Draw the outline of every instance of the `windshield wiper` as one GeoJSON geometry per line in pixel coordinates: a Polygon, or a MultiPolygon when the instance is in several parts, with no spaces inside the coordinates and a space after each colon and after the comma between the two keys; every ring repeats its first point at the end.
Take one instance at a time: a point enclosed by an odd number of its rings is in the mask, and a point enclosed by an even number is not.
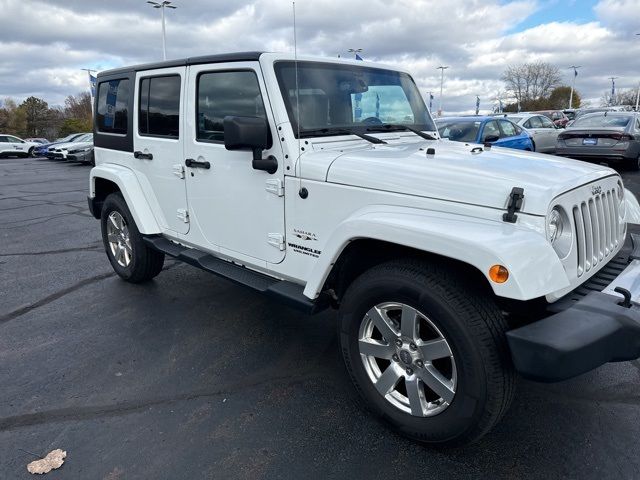
{"type": "Polygon", "coordinates": [[[334,129],[332,128],[319,128],[317,129],[305,129],[300,132],[301,136],[317,136],[340,135],[354,135],[358,137],[368,141],[374,144],[386,144],[387,142],[378,138],[365,134],[354,131],[349,129],[343,128],[334,129]]]}
{"type": "Polygon", "coordinates": [[[403,124],[382,124],[380,125],[374,125],[367,128],[367,131],[376,132],[399,130],[404,130],[409,131],[427,140],[436,140],[436,138],[417,129],[403,124]]]}

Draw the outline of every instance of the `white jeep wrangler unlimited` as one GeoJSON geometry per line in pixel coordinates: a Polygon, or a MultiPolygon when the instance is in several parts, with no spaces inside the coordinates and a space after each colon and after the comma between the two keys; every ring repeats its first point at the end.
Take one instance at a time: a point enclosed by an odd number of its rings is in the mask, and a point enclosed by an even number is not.
{"type": "Polygon", "coordinates": [[[92,214],[100,220],[106,253],[117,274],[129,282],[148,281],[161,272],[165,254],[262,292],[309,313],[331,306],[338,309],[340,344],[348,372],[369,409],[405,435],[428,444],[460,444],[478,439],[502,418],[513,396],[516,373],[541,381],[559,381],[608,363],[640,357],[639,253],[621,256],[629,222],[638,223],[640,206],[614,170],[601,166],[544,155],[440,140],[433,121],[410,74],[370,63],[252,52],[200,57],[110,70],[98,75],[95,109],[95,168],[91,170],[89,204],[92,214]]]}

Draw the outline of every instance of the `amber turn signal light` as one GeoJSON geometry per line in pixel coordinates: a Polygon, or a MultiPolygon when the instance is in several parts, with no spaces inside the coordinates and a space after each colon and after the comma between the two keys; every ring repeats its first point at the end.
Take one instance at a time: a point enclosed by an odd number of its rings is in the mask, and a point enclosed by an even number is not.
{"type": "Polygon", "coordinates": [[[508,272],[507,268],[501,265],[493,265],[489,271],[489,276],[492,281],[496,283],[503,283],[507,281],[509,276],[509,272],[508,272]]]}

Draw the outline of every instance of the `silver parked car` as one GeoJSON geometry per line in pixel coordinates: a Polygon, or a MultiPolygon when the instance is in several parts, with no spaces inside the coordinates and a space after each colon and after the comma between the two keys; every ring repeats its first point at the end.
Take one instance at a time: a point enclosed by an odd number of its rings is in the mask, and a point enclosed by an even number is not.
{"type": "Polygon", "coordinates": [[[557,138],[560,131],[548,117],[542,114],[534,113],[519,113],[517,114],[507,114],[506,117],[513,122],[522,127],[531,134],[532,142],[534,147],[534,151],[542,153],[554,153],[556,149],[557,138]]]}
{"type": "Polygon", "coordinates": [[[633,170],[640,170],[640,114],[636,112],[600,112],[585,115],[577,118],[572,125],[564,130],[558,137],[556,153],[558,155],[586,161],[608,161],[620,163],[633,170]]]}

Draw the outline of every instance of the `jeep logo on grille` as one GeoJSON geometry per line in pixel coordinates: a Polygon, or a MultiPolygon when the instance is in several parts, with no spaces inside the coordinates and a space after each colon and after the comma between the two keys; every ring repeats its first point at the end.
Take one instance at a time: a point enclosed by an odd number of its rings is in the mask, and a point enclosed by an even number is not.
{"type": "Polygon", "coordinates": [[[591,187],[592,195],[598,195],[602,193],[602,187],[600,186],[593,186],[591,187]]]}

